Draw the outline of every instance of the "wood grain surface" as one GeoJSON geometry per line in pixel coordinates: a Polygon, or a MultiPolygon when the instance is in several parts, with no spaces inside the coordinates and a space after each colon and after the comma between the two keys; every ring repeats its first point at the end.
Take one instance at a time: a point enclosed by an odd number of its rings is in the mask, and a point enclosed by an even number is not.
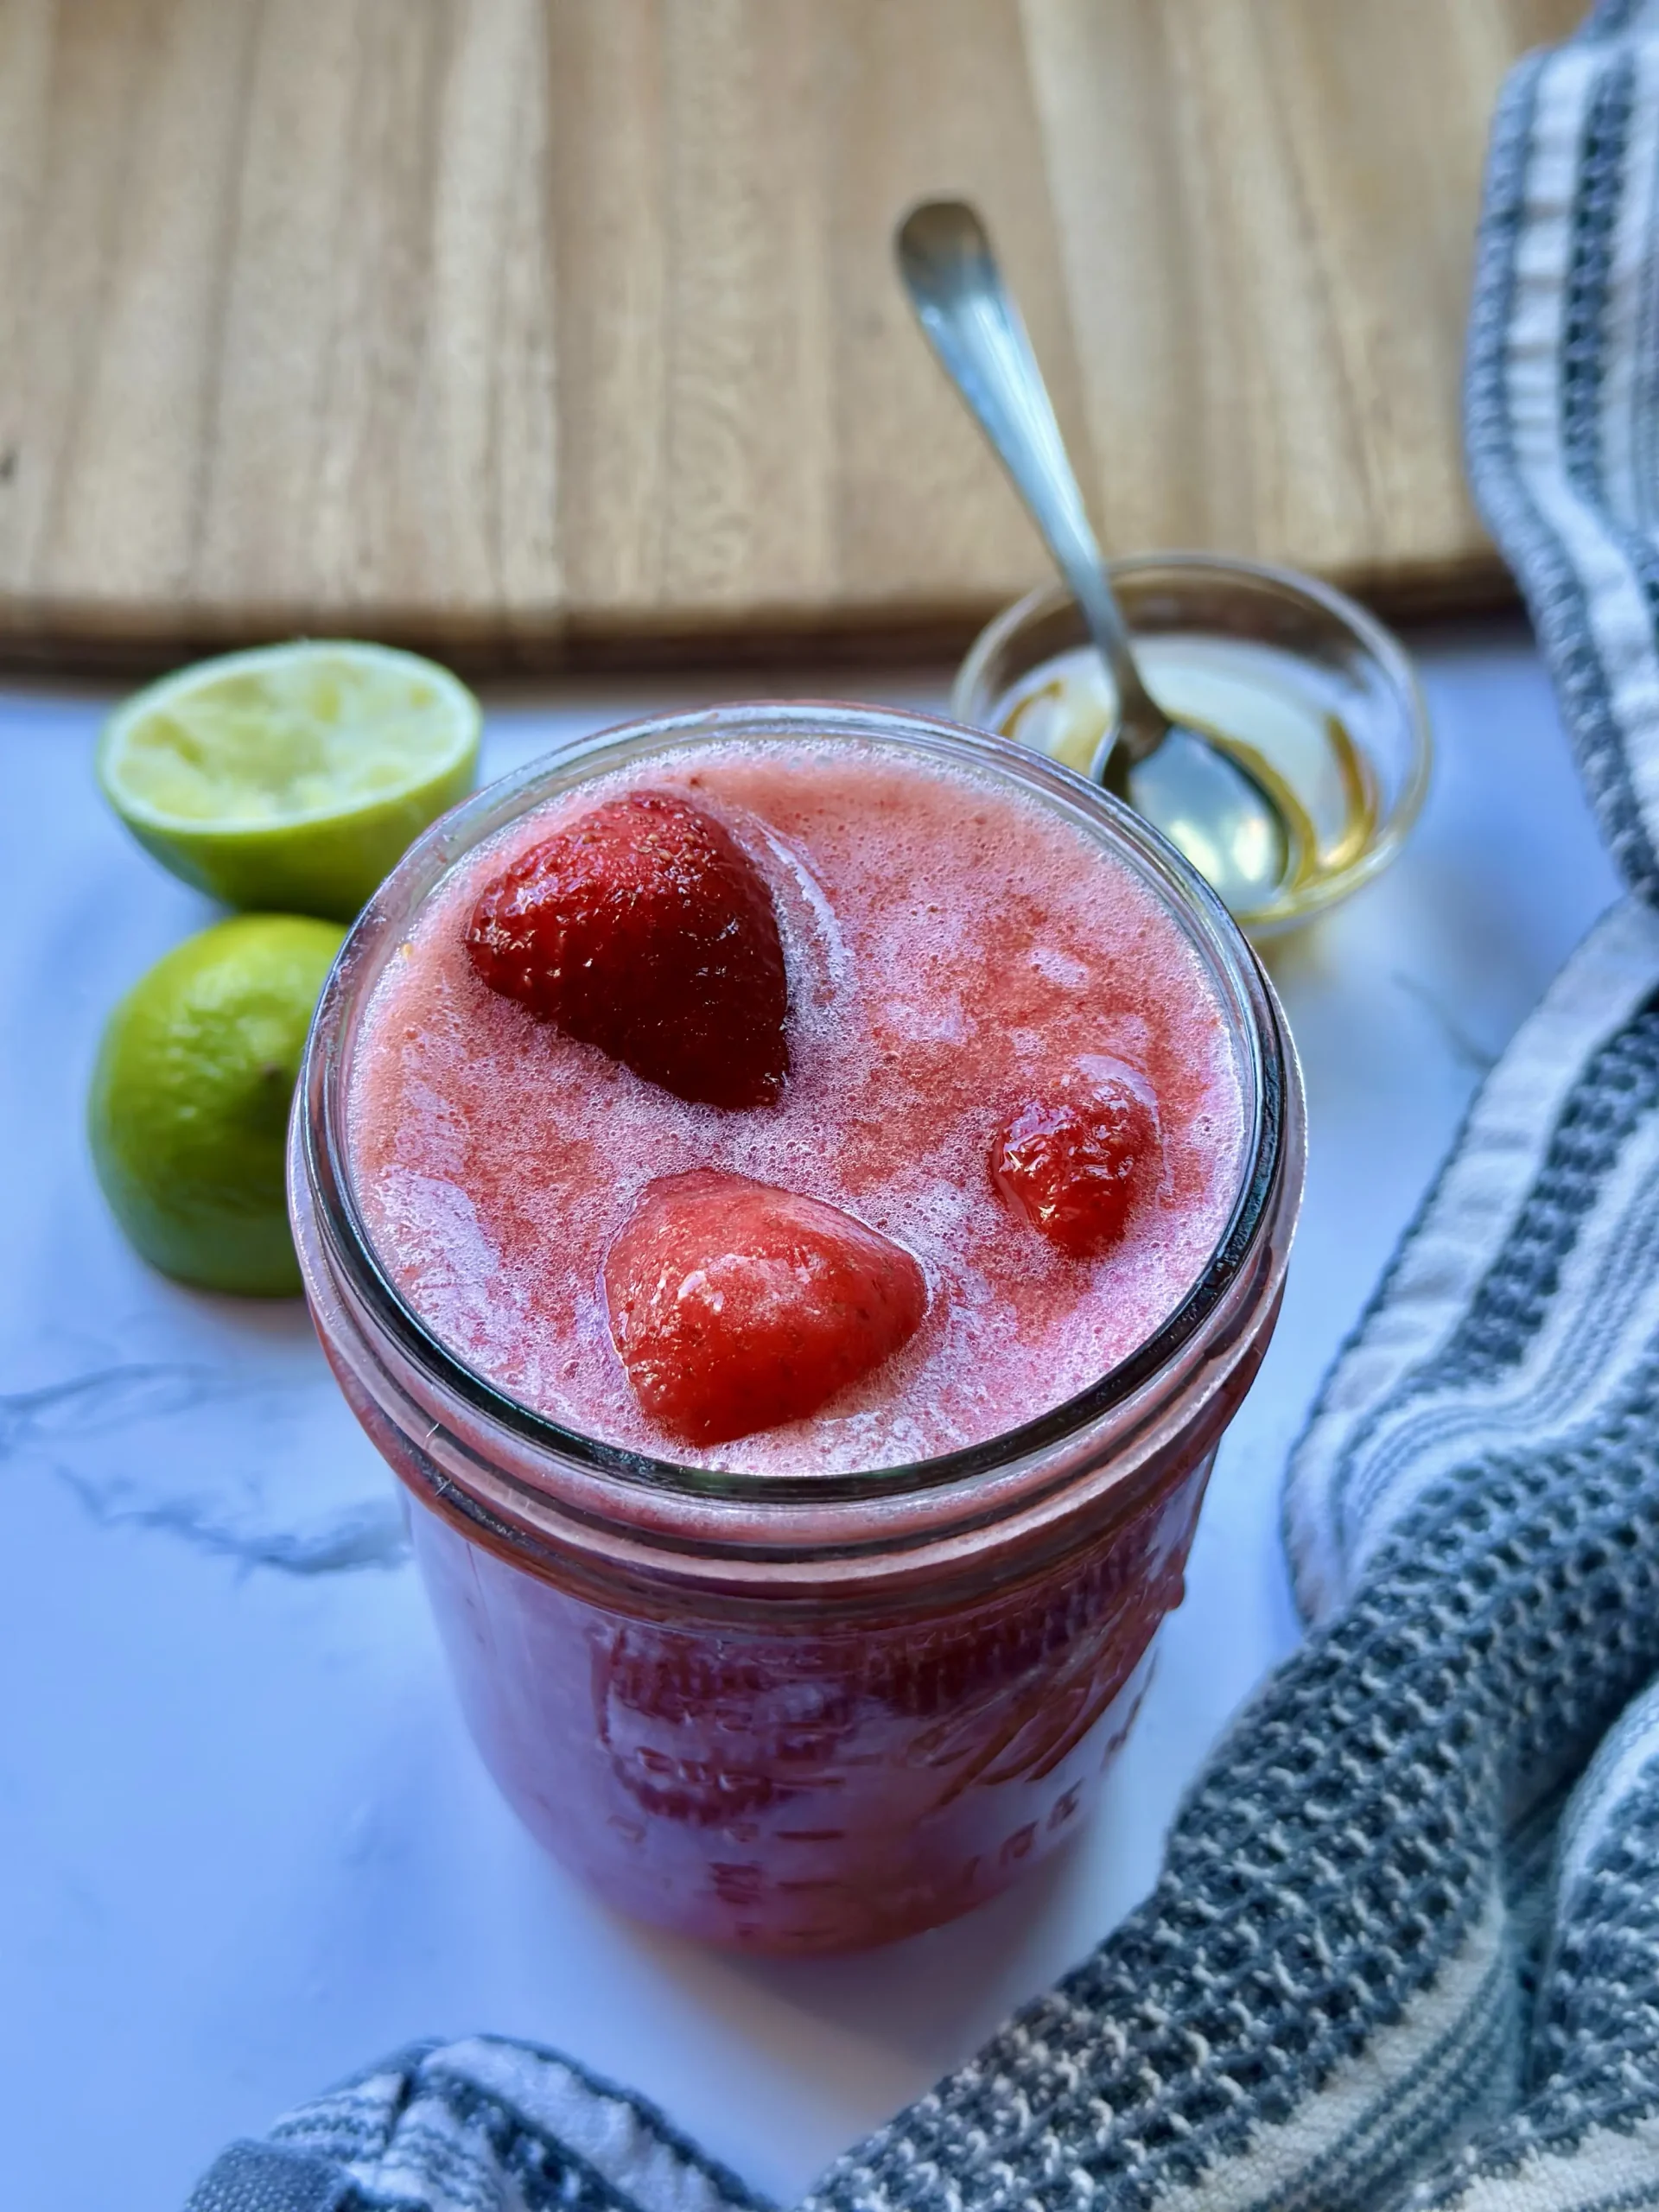
{"type": "Polygon", "coordinates": [[[959,635],[1045,570],[1041,552],[912,326],[891,273],[890,231],[909,200],[944,190],[980,201],[1018,290],[1109,547],[1217,546],[1314,568],[1389,602],[1457,605],[1494,593],[1498,572],[1461,486],[1457,397],[1479,169],[1495,87],[1515,56],[1573,22],[1579,0],[0,0],[0,652],[75,664],[309,629],[401,637],[481,666],[959,635]]]}

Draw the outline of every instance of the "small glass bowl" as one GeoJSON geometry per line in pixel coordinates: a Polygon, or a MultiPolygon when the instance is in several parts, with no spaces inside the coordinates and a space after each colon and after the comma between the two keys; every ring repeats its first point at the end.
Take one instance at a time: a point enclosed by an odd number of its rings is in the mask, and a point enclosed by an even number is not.
{"type": "MultiPolygon", "coordinates": [[[[1428,785],[1433,746],[1427,711],[1407,654],[1394,636],[1345,594],[1300,574],[1241,560],[1182,552],[1140,556],[1110,563],[1112,582],[1160,703],[1241,739],[1301,803],[1313,832],[1308,862],[1269,905],[1236,918],[1255,938],[1276,934],[1330,907],[1380,874],[1397,853],[1421,807],[1428,785]]],[[[1041,586],[995,617],[971,646],[954,683],[950,710],[959,722],[1005,733],[1015,697],[1046,662],[1088,646],[1081,611],[1062,584],[1041,586]]],[[[1039,749],[1084,767],[1077,733],[1052,726],[1034,739],[1039,749]]],[[[1100,702],[1096,733],[1110,721],[1112,689],[1098,660],[1090,656],[1086,675],[1100,702]]]]}

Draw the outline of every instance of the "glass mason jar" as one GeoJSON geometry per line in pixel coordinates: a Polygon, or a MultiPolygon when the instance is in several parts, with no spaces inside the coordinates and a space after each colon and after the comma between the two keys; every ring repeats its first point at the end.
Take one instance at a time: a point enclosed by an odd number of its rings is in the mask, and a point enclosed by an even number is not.
{"type": "Polygon", "coordinates": [[[323,1346],[349,1402],[408,1492],[414,1547],[474,1735],[501,1789],[536,1836],[604,1898],[626,1912],[701,1938],[773,1952],[852,1948],[906,1935],[961,1914],[1033,1866],[1077,1827],[1142,1696],[1158,1624],[1181,1597],[1183,1568],[1217,1440],[1255,1374],[1276,1318],[1303,1179],[1300,1075],[1281,1013],[1256,959],[1217,901],[1173,850],[1104,793],[1020,746],[899,711],[810,702],[727,707],[614,730],[518,772],[458,807],[415,845],[353,928],[319,1003],[292,1124],[290,1203],[308,1298],[323,1346]],[[1231,1217],[1203,1274],[1148,1342],[1070,1401],[999,1438],[918,1464],[839,1475],[714,1472],[654,1459],[575,1433],[507,1398],[435,1338],[400,1296],[370,1244],[352,1182],[345,1113],[353,1052],[372,985],[447,870],[503,824],[594,777],[709,741],[808,745],[823,737],[965,768],[1052,807],[1148,885],[1193,944],[1224,1012],[1243,1092],[1244,1163],[1231,1217]]]}

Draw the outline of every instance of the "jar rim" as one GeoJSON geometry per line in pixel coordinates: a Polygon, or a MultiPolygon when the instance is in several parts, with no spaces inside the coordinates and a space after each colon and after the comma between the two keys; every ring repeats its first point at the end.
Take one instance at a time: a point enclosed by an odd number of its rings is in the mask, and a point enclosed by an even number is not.
{"type": "Polygon", "coordinates": [[[613,726],[525,764],[461,802],[415,842],[351,929],[326,982],[311,1026],[296,1102],[295,1154],[327,1262],[412,1371],[436,1385],[518,1448],[550,1455],[586,1478],[698,1504],[835,1506],[900,1499],[953,1487],[1061,1448],[1130,1403],[1201,1342],[1259,1243],[1287,1167],[1287,1110],[1299,1093],[1293,1048],[1257,958],[1220,901],[1180,854],[1137,815],[1079,775],[1012,741],[935,716],[836,700],[747,701],[613,726]],[[944,1454],[867,1470],[791,1475],[711,1468],[655,1456],[586,1434],[522,1404],[467,1363],[439,1338],[401,1293],[370,1238],[350,1173],[346,1122],[353,1025],[416,912],[485,839],[560,791],[687,742],[829,739],[892,743],[958,766],[990,771],[1079,819],[1127,859],[1182,925],[1228,999],[1249,1109],[1238,1192],[1210,1259],[1179,1303],[1145,1341],[1081,1391],[1024,1424],[944,1454]]]}

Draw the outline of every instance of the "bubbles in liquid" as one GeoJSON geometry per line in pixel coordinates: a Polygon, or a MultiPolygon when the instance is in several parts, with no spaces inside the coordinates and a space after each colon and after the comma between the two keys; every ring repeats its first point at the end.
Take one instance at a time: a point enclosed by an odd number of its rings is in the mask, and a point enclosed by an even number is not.
{"type": "Polygon", "coordinates": [[[365,1013],[349,1097],[352,1167],[372,1239],[403,1294],[435,1333],[499,1386],[556,1421],[638,1450],[752,1470],[873,1467],[931,1455],[999,1433],[1071,1397],[1147,1338],[1202,1271],[1232,1210],[1243,1150],[1240,1079],[1214,990],[1178,925],[1126,868],[1045,807],[965,772],[826,744],[700,748],[693,769],[660,762],[590,785],[513,823],[468,858],[416,918],[408,957],[388,964],[365,1013]],[[486,989],[472,971],[463,944],[466,918],[482,886],[517,853],[619,788],[691,786],[751,851],[772,885],[790,951],[791,1076],[779,1107],[735,1114],[682,1102],[486,989]],[[842,1205],[916,1254],[931,1282],[929,1318],[903,1351],[811,1420],[699,1453],[671,1444],[639,1412],[613,1349],[599,1282],[604,1255],[649,1180],[702,1166],[752,1177],[842,1205]],[[1086,1067],[1090,1058],[1129,1064],[1155,1092],[1166,1148],[1164,1184],[1116,1249],[1090,1263],[1058,1255],[1004,1205],[990,1181],[988,1150],[1001,1116],[1086,1067]]]}

